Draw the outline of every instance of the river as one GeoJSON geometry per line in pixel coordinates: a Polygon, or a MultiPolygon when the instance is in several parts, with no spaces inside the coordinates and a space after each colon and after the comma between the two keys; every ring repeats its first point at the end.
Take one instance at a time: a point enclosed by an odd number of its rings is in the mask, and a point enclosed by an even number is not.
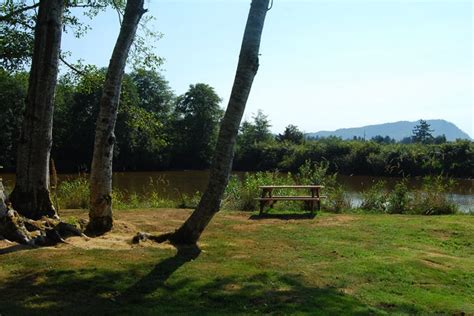
{"type": "MultiPolygon", "coordinates": [[[[113,188],[130,193],[140,193],[150,189],[150,183],[153,183],[154,188],[165,198],[175,198],[182,194],[190,195],[198,191],[202,192],[204,190],[208,180],[208,172],[204,171],[165,171],[161,172],[116,172],[113,176],[113,188]]],[[[384,180],[388,189],[392,188],[400,179],[394,178],[378,177],[356,176],[339,176],[338,180],[346,189],[355,205],[359,204],[361,192],[365,190],[378,181],[384,180]]],[[[454,202],[459,205],[460,209],[465,212],[474,212],[474,180],[462,179],[456,179],[456,185],[447,193],[454,202]]],[[[0,176],[7,187],[12,188],[14,184],[14,174],[0,174],[0,176]]],[[[422,178],[411,178],[408,184],[410,188],[414,189],[419,188],[422,184],[422,178]]],[[[76,174],[59,175],[59,180],[72,179],[79,176],[76,174]]],[[[241,176],[244,174],[238,171],[236,175],[241,176]]]]}

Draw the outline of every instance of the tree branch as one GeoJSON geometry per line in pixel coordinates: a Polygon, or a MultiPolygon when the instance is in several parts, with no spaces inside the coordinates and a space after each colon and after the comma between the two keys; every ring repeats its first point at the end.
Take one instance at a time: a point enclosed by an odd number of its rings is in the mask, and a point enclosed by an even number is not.
{"type": "Polygon", "coordinates": [[[112,0],[113,4],[114,7],[118,15],[119,23],[121,26],[122,24],[122,14],[119,7],[116,2],[115,0],[112,0]]]}
{"type": "Polygon", "coordinates": [[[0,22],[6,21],[10,19],[14,16],[20,14],[24,12],[38,7],[39,6],[39,2],[32,5],[23,7],[16,10],[14,10],[9,13],[2,16],[0,16],[0,22]]]}
{"type": "Polygon", "coordinates": [[[84,76],[85,74],[85,73],[74,66],[66,61],[62,56],[59,56],[59,58],[61,61],[62,62],[69,68],[78,74],[84,76]]]}

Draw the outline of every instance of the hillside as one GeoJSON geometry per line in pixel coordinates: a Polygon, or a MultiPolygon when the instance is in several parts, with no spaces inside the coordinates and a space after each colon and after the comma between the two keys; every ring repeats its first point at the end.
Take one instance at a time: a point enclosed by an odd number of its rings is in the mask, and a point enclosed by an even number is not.
{"type": "MultiPolygon", "coordinates": [[[[398,141],[404,138],[412,135],[412,130],[418,123],[418,121],[408,122],[410,121],[401,121],[397,122],[381,124],[352,128],[344,128],[333,131],[321,131],[314,133],[305,134],[309,137],[326,137],[333,136],[340,137],[344,139],[352,139],[354,136],[369,139],[378,135],[391,137],[398,141]]],[[[449,142],[458,139],[471,139],[469,135],[452,123],[444,120],[427,120],[428,123],[434,131],[432,134],[436,137],[444,134],[449,142]]]]}

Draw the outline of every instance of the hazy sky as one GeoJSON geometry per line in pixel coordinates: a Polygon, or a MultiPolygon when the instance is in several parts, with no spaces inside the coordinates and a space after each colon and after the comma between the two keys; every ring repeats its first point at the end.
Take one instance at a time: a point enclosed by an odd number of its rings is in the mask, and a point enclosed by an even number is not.
{"type": "MultiPolygon", "coordinates": [[[[355,1],[343,0],[321,1],[274,0],[274,7],[268,12],[262,40],[260,67],[253,86],[244,118],[250,119],[259,108],[270,118],[273,132],[280,132],[289,124],[297,125],[306,132],[311,132],[403,120],[434,119],[447,119],[474,137],[473,1],[420,1],[410,0],[388,1],[355,1]]],[[[223,99],[222,107],[226,106],[233,82],[243,32],[251,0],[151,0],[147,2],[148,14],[156,17],[153,27],[162,32],[164,37],[157,43],[157,54],[165,58],[163,72],[176,94],[184,94],[190,84],[202,82],[212,85],[223,99]]],[[[116,14],[111,11],[100,15],[91,24],[93,28],[82,40],[67,34],[63,40],[63,49],[73,52],[72,59],[82,58],[87,62],[102,66],[107,65],[119,28],[116,14]]]]}

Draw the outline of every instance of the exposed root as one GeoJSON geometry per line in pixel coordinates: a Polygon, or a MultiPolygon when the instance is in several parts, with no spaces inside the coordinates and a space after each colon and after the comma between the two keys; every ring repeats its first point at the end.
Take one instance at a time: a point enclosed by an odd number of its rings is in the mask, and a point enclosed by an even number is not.
{"type": "Polygon", "coordinates": [[[4,192],[3,185],[0,180],[0,236],[7,240],[30,246],[48,246],[66,242],[65,238],[72,236],[83,236],[82,231],[79,227],[63,222],[58,218],[44,217],[38,220],[31,220],[20,215],[7,204],[4,192]]]}
{"type": "Polygon", "coordinates": [[[45,217],[39,220],[32,220],[22,217],[16,211],[9,209],[4,217],[0,217],[0,235],[6,239],[12,241],[22,244],[33,246],[48,246],[60,243],[65,243],[65,239],[72,236],[83,236],[82,231],[77,226],[62,222],[58,219],[45,217]]]}
{"type": "Polygon", "coordinates": [[[133,237],[132,242],[133,244],[137,244],[144,241],[149,240],[154,241],[158,243],[162,243],[169,240],[172,234],[173,233],[168,233],[162,234],[157,236],[142,232],[139,232],[133,237]]]}

